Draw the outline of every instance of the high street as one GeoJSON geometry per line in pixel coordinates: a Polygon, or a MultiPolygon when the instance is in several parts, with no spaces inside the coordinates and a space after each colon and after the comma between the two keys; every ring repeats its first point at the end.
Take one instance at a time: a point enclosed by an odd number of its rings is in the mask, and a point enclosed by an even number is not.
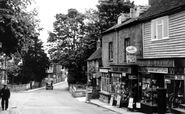
{"type": "Polygon", "coordinates": [[[34,91],[22,92],[16,93],[12,93],[10,100],[10,102],[9,111],[0,111],[0,113],[13,114],[106,114],[115,114],[115,112],[111,112],[110,110],[103,108],[90,104],[83,102],[80,101],[71,96],[70,92],[69,94],[67,83],[64,82],[64,83],[59,84],[54,86],[54,90],[46,90],[45,88],[38,90],[34,91]]]}

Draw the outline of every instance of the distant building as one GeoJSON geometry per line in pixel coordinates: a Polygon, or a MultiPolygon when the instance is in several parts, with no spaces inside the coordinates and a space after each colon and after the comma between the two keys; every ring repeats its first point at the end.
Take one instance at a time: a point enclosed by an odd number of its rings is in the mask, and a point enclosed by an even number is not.
{"type": "Polygon", "coordinates": [[[52,65],[51,63],[51,65],[47,71],[48,75],[47,79],[48,78],[53,78],[55,82],[57,82],[64,81],[66,77],[65,73],[66,75],[66,70],[62,69],[62,66],[58,64],[53,63],[52,65]]]}
{"type": "Polygon", "coordinates": [[[99,93],[101,85],[101,74],[99,70],[100,67],[102,67],[102,48],[100,46],[101,44],[99,43],[101,43],[99,39],[97,42],[97,48],[95,52],[87,59],[87,77],[88,75],[87,79],[88,81],[87,83],[93,86],[93,88],[92,97],[95,98],[99,97],[99,93]]]}

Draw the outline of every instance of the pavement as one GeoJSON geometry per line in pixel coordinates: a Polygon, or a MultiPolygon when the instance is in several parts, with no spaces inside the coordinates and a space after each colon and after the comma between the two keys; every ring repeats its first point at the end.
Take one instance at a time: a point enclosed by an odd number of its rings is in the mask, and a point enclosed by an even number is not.
{"type": "Polygon", "coordinates": [[[119,108],[115,106],[112,106],[107,103],[104,103],[102,102],[98,99],[92,99],[88,102],[86,101],[86,97],[80,97],[75,99],[77,99],[77,100],[91,104],[104,108],[110,110],[114,112],[116,112],[120,114],[144,114],[144,113],[133,111],[126,110],[128,109],[124,107],[119,108]]]}

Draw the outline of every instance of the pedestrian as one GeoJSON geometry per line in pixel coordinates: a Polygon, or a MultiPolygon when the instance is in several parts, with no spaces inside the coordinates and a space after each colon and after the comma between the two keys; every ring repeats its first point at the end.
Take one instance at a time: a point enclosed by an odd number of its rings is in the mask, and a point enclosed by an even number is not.
{"type": "Polygon", "coordinates": [[[8,84],[4,84],[4,86],[1,91],[1,95],[2,99],[1,104],[2,110],[7,110],[8,109],[8,105],[10,96],[10,91],[7,85],[8,84]]]}

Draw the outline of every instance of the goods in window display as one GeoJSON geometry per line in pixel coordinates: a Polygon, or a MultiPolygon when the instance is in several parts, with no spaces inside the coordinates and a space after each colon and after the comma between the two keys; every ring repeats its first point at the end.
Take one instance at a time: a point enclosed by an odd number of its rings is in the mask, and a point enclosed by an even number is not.
{"type": "Polygon", "coordinates": [[[158,110],[162,111],[165,111],[166,109],[166,89],[164,87],[164,75],[162,74],[141,74],[143,75],[142,82],[142,93],[141,108],[142,112],[144,112],[148,114],[150,114],[160,111],[158,110]]]}
{"type": "MultiPolygon", "coordinates": [[[[121,97],[121,102],[128,102],[129,95],[129,91],[127,86],[126,88],[126,83],[124,82],[120,82],[122,83],[117,83],[115,86],[114,91],[115,89],[115,94],[113,94],[117,97],[119,94],[121,97]]],[[[117,98],[116,97],[116,99],[117,99],[117,98]]]]}
{"type": "Polygon", "coordinates": [[[166,80],[167,80],[165,84],[166,84],[167,90],[167,111],[170,112],[171,112],[172,109],[175,108],[179,107],[181,104],[185,104],[183,102],[184,97],[183,93],[184,95],[184,80],[182,80],[179,78],[177,78],[178,80],[173,79],[173,78],[169,81],[168,77],[166,80]]]}

